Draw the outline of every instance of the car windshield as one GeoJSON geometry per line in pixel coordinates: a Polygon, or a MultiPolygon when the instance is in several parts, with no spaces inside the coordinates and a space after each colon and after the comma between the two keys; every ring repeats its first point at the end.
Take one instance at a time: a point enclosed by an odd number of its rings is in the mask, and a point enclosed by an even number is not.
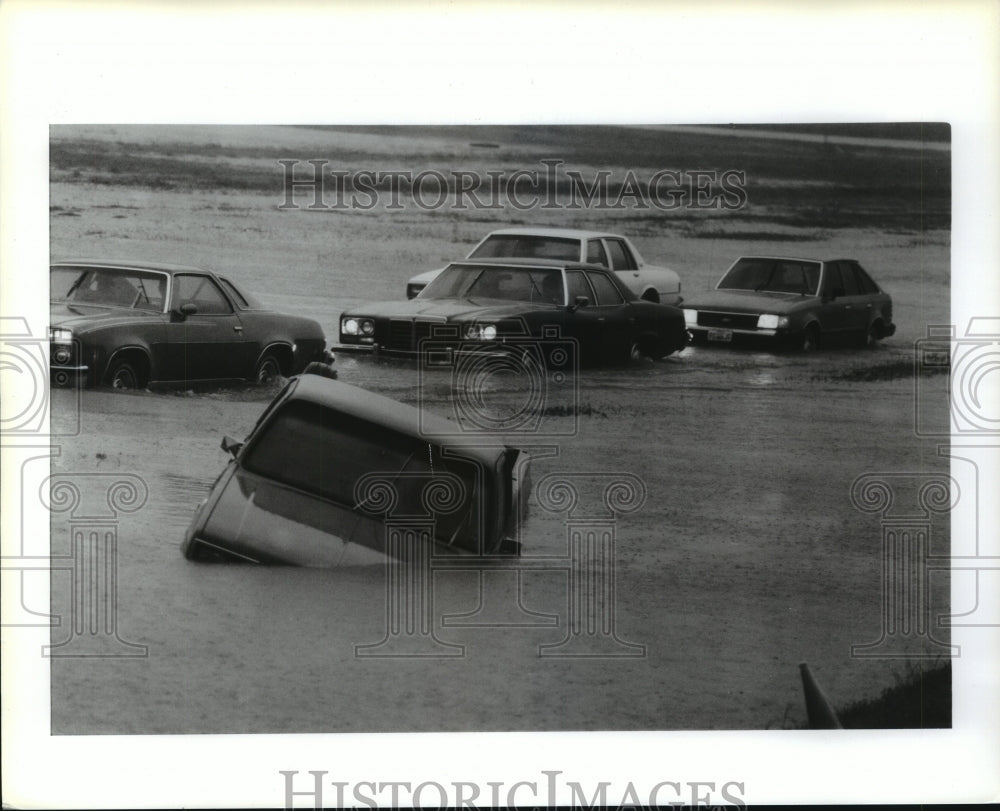
{"type": "Polygon", "coordinates": [[[742,258],[728,271],[718,285],[718,289],[744,290],[778,292],[805,295],[815,295],[818,288],[820,273],[820,263],[798,260],[763,258],[742,258]]]}
{"type": "Polygon", "coordinates": [[[163,312],[167,288],[167,275],[163,273],[126,269],[59,266],[50,270],[50,300],[54,302],[67,302],[138,309],[155,312],[163,312]]]}
{"type": "Polygon", "coordinates": [[[473,301],[484,299],[562,305],[565,301],[561,271],[556,268],[535,268],[504,266],[489,267],[453,265],[447,268],[432,281],[421,294],[420,299],[469,299],[473,301]]]}
{"type": "MultiPolygon", "coordinates": [[[[434,519],[437,536],[445,542],[473,549],[480,536],[480,517],[490,520],[494,507],[485,503],[485,516],[480,508],[480,499],[487,488],[485,469],[473,460],[444,454],[439,445],[389,430],[383,426],[337,412],[313,402],[294,400],[283,405],[261,434],[256,437],[242,461],[244,469],[266,478],[370,514],[377,505],[359,502],[358,484],[366,475],[374,473],[381,479],[392,482],[394,516],[426,517],[434,498],[425,498],[427,485],[436,481],[459,496],[446,511],[429,516],[434,519]]],[[[382,495],[371,493],[368,501],[382,495]]]]}
{"type": "Polygon", "coordinates": [[[509,257],[522,258],[543,258],[564,261],[580,261],[580,241],[572,238],[532,235],[519,235],[501,234],[489,236],[470,254],[469,258],[505,258],[509,257]]]}

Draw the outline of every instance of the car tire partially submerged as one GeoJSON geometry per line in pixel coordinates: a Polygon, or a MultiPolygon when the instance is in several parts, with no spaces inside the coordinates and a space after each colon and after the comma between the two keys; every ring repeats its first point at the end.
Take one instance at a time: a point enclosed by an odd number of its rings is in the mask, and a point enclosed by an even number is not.
{"type": "Polygon", "coordinates": [[[133,364],[126,360],[119,360],[113,362],[109,367],[107,378],[108,385],[112,388],[118,390],[132,390],[140,388],[141,379],[137,370],[133,364]]]}
{"type": "Polygon", "coordinates": [[[821,334],[818,325],[814,324],[809,324],[806,328],[801,339],[800,348],[806,352],[814,351],[820,349],[821,334]]]}
{"type": "Polygon", "coordinates": [[[260,385],[265,385],[271,383],[282,375],[281,365],[278,359],[275,355],[268,353],[261,358],[256,367],[255,374],[255,382],[260,385]]]}

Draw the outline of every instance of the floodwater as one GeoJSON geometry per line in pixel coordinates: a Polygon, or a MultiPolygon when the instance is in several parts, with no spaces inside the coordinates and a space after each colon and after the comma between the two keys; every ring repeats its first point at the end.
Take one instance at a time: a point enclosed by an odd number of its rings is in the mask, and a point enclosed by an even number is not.
{"type": "MultiPolygon", "coordinates": [[[[796,665],[805,659],[841,702],[877,694],[894,679],[892,663],[851,658],[850,648],[880,637],[882,549],[880,523],[851,504],[851,488],[858,475],[890,466],[932,474],[948,467],[905,427],[913,405],[912,379],[846,382],[837,376],[862,366],[893,370],[908,354],[887,346],[868,352],[848,350],[788,355],[710,346],[691,348],[664,361],[582,372],[551,393],[539,424],[518,424],[527,389],[510,378],[482,395],[480,415],[515,425],[505,436],[511,444],[557,450],[534,465],[535,484],[552,474],[575,481],[577,504],[567,512],[532,506],[521,561],[494,570],[435,569],[426,593],[424,633],[390,634],[389,572],[381,566],[321,570],[192,563],[180,556],[179,544],[193,511],[227,461],[218,444],[222,434],[244,437],[274,391],[243,388],[186,392],[82,392],[81,435],[69,438],[52,468],[93,490],[128,472],[141,478],[148,495],[140,509],[117,515],[117,609],[109,656],[52,659],[52,729],[58,733],[284,732],[599,729],[754,729],[795,724],[804,718],[796,665]],[[572,532],[608,539],[606,566],[573,561],[572,532]],[[633,501],[608,512],[607,486],[622,481],[633,501]],[[598,591],[579,592],[579,577],[598,577],[598,591]],[[587,598],[594,613],[579,626],[579,600],[587,598]],[[125,656],[142,645],[146,656],[125,656]]],[[[341,380],[387,394],[461,421],[452,370],[420,372],[415,362],[343,353],[338,359],[341,380]]],[[[53,575],[53,614],[74,617],[72,573],[53,575]]],[[[53,549],[67,554],[79,520],[64,512],[53,519],[53,549]]],[[[53,631],[53,643],[97,644],[65,623],[53,631]]],[[[73,392],[56,391],[53,418],[67,419],[75,406],[73,392]]],[[[934,611],[947,610],[947,579],[933,581],[934,611]]],[[[935,550],[948,549],[947,520],[934,524],[935,550]]],[[[945,382],[931,378],[943,403],[945,382]]]]}

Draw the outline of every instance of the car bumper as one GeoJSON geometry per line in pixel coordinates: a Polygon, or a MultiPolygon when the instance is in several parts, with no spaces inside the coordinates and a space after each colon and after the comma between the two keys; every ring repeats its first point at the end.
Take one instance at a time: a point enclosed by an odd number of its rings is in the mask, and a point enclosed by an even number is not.
{"type": "Polygon", "coordinates": [[[88,383],[90,375],[90,369],[87,365],[67,366],[51,364],[50,367],[50,380],[53,386],[63,387],[88,383]]]}
{"type": "Polygon", "coordinates": [[[790,339],[793,335],[793,331],[786,329],[757,329],[753,330],[712,328],[697,326],[688,326],[687,330],[690,341],[701,341],[713,343],[728,343],[751,340],[782,341],[790,339]]]}

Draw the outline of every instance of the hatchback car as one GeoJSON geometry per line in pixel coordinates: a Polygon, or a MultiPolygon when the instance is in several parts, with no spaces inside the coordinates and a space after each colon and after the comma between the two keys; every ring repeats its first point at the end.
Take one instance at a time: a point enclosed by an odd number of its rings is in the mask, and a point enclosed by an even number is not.
{"type": "Polygon", "coordinates": [[[862,346],[870,345],[895,333],[891,297],[879,287],[857,261],[852,259],[819,260],[782,257],[747,256],[737,259],[711,292],[691,295],[684,303],[685,323],[694,341],[725,343],[746,339],[763,339],[786,347],[811,349],[846,338],[862,346]]]}
{"type": "Polygon", "coordinates": [[[518,528],[524,516],[521,491],[529,457],[487,435],[463,432],[447,420],[377,394],[316,375],[306,374],[293,378],[266,409],[244,443],[226,437],[221,444],[233,457],[197,510],[181,547],[188,559],[335,567],[375,564],[420,554],[507,555],[518,552],[518,528]]]}

